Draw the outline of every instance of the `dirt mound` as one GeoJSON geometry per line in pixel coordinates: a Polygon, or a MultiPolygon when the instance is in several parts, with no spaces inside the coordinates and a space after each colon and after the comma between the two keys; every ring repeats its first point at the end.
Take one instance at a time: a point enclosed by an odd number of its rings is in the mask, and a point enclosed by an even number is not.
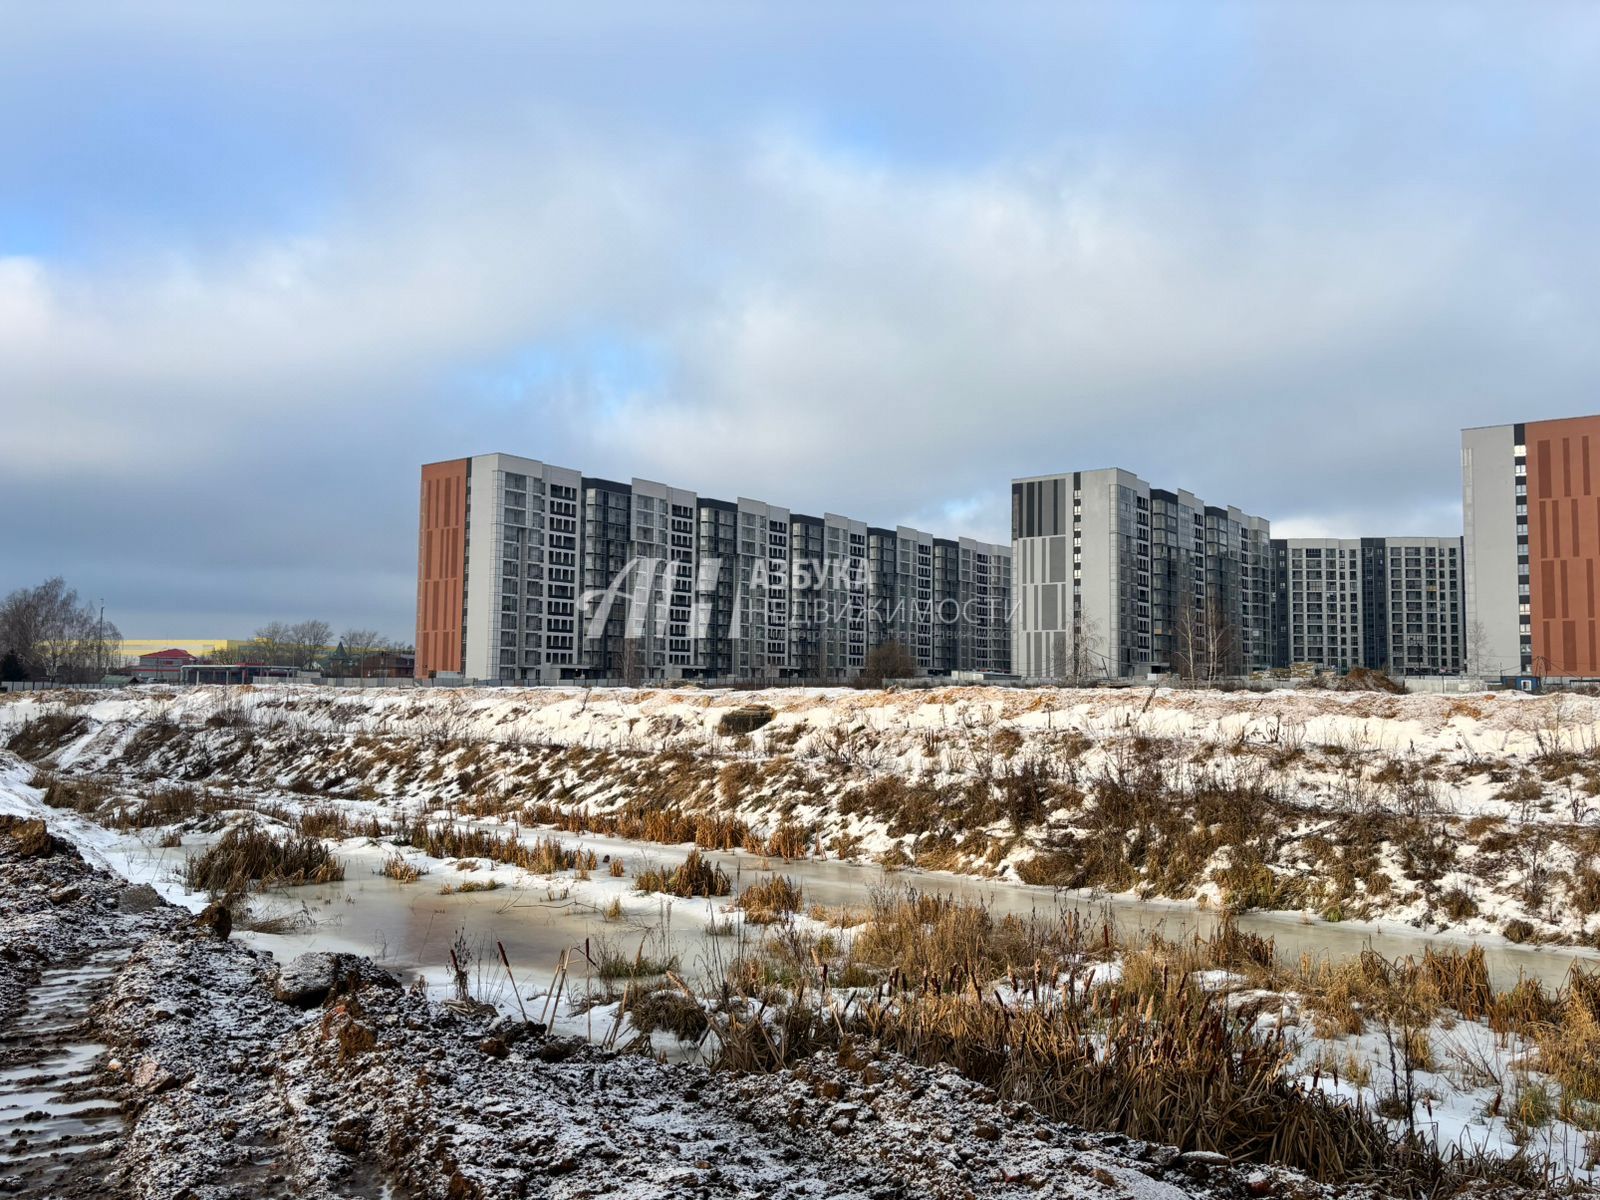
{"type": "Polygon", "coordinates": [[[1407,690],[1403,682],[1382,672],[1363,667],[1354,667],[1344,675],[1321,674],[1306,682],[1307,687],[1324,690],[1347,692],[1381,692],[1393,694],[1406,694],[1407,690]]]}

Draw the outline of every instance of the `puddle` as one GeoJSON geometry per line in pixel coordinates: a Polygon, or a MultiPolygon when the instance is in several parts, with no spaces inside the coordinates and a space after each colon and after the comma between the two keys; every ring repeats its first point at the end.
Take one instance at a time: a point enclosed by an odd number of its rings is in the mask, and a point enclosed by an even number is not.
{"type": "MultiPolygon", "coordinates": [[[[609,879],[602,865],[591,882],[576,882],[570,872],[551,878],[526,876],[503,867],[494,874],[507,884],[494,891],[440,894],[440,887],[482,877],[443,867],[413,883],[399,883],[376,873],[390,847],[341,845],[337,852],[347,868],[345,881],[270,891],[256,899],[260,911],[300,918],[305,927],[285,934],[235,934],[241,939],[286,959],[306,950],[342,950],[370,956],[409,979],[419,974],[441,989],[448,977],[451,947],[459,931],[473,953],[473,992],[491,1001],[510,1000],[498,951],[502,944],[524,994],[547,987],[564,952],[587,945],[595,957],[603,944],[632,956],[642,945],[652,957],[675,957],[688,977],[703,977],[737,952],[739,937],[757,938],[760,930],[713,937],[708,928],[727,900],[650,898],[631,890],[631,877],[642,862],[675,865],[689,849],[524,828],[524,838],[548,837],[626,861],[629,879],[609,879]],[[627,914],[622,921],[606,921],[601,912],[612,897],[621,897],[627,914]]],[[[1209,935],[1219,927],[1221,915],[1185,905],[1083,896],[1042,887],[828,860],[773,861],[733,851],[711,855],[735,880],[735,890],[776,873],[788,876],[803,886],[806,904],[862,908],[876,888],[907,888],[984,903],[995,913],[1054,920],[1072,912],[1092,923],[1108,916],[1123,933],[1156,932],[1172,939],[1209,935]]],[[[1236,917],[1240,929],[1275,939],[1279,954],[1290,962],[1303,954],[1333,959],[1355,956],[1368,948],[1391,959],[1471,942],[1388,927],[1306,921],[1294,914],[1245,913],[1236,917]]],[[[1493,985],[1507,989],[1524,977],[1554,987],[1562,982],[1575,961],[1597,962],[1597,956],[1491,942],[1483,946],[1493,985]]],[[[171,850],[160,852],[166,864],[175,861],[171,850]]],[[[573,979],[582,978],[583,967],[574,963],[573,979]]]]}
{"type": "MultiPolygon", "coordinates": [[[[644,863],[672,866],[686,858],[689,848],[522,827],[524,840],[548,838],[627,863],[627,878],[610,878],[603,864],[587,882],[566,873],[548,879],[485,863],[474,873],[435,863],[432,873],[406,884],[377,873],[393,847],[350,840],[334,847],[347,873],[342,882],[273,890],[254,898],[258,913],[294,918],[301,927],[269,934],[235,930],[235,938],[285,960],[310,949],[365,954],[410,982],[421,976],[441,999],[452,993],[450,955],[459,933],[470,953],[469,991],[510,1011],[515,1003],[500,952],[502,946],[524,1003],[534,1008],[551,986],[564,954],[572,961],[563,994],[604,988],[580,951],[647,956],[675,961],[681,975],[693,985],[714,977],[740,950],[740,940],[763,936],[734,919],[734,936],[712,936],[713,917],[726,925],[725,900],[672,899],[633,892],[630,880],[644,863]],[[441,889],[492,876],[502,885],[494,891],[441,893],[441,889]],[[624,918],[608,921],[603,914],[614,898],[621,902],[624,918]]],[[[908,889],[984,903],[996,914],[1055,920],[1071,912],[1093,925],[1108,917],[1124,935],[1154,932],[1173,940],[1209,936],[1221,924],[1220,914],[1183,904],[1092,896],[937,872],[889,871],[875,864],[822,860],[771,860],[739,852],[708,854],[735,879],[735,891],[772,874],[787,875],[802,886],[806,905],[864,908],[876,888],[908,889]]],[[[1473,944],[1470,939],[1412,931],[1402,926],[1329,923],[1291,913],[1238,915],[1239,929],[1273,939],[1280,957],[1291,962],[1303,955],[1332,960],[1354,957],[1369,949],[1391,959],[1473,944]]],[[[155,883],[168,897],[198,909],[205,900],[174,882],[187,855],[203,848],[211,836],[190,836],[179,846],[161,848],[153,840],[99,831],[98,854],[122,875],[155,883]]],[[[1553,988],[1564,981],[1574,962],[1600,963],[1592,952],[1518,946],[1496,939],[1482,943],[1492,985],[1507,990],[1524,977],[1553,988]]],[[[502,832],[512,827],[489,819],[462,823],[502,832]]],[[[563,1032],[586,1033],[587,1021],[581,1017],[563,1032]]]]}
{"type": "Polygon", "coordinates": [[[107,1092],[101,1066],[104,1047],[86,1037],[85,1023],[90,1007],[102,996],[129,953],[126,947],[100,952],[76,963],[50,968],[28,993],[16,1018],[0,1033],[0,1191],[23,1196],[56,1197],[75,1190],[87,1195],[95,1194],[98,1171],[115,1151],[123,1124],[117,1101],[107,1092]]]}

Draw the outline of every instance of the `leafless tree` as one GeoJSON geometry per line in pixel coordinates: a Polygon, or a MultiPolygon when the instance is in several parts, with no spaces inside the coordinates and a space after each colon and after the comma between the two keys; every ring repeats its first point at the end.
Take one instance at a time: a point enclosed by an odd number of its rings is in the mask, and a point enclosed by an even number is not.
{"type": "Polygon", "coordinates": [[[1214,601],[1202,606],[1193,602],[1192,594],[1181,592],[1173,620],[1174,654],[1173,667],[1182,679],[1198,682],[1212,682],[1239,669],[1237,650],[1232,628],[1218,602],[1214,601]]]}
{"type": "Polygon", "coordinates": [[[1227,675],[1240,673],[1232,623],[1228,621],[1220,603],[1214,600],[1207,606],[1203,632],[1203,661],[1205,668],[1205,678],[1210,682],[1227,675]]]}
{"type": "Polygon", "coordinates": [[[1489,637],[1486,629],[1481,620],[1475,619],[1468,623],[1465,633],[1466,669],[1467,673],[1473,675],[1483,675],[1488,673],[1489,637]]]}
{"type": "Polygon", "coordinates": [[[329,648],[333,628],[326,621],[311,619],[298,622],[290,628],[290,644],[292,648],[292,665],[301,668],[310,668],[329,648]]]}
{"type": "Polygon", "coordinates": [[[641,639],[634,637],[624,637],[620,657],[620,669],[622,682],[629,687],[638,687],[645,679],[645,656],[641,639]]]}
{"type": "Polygon", "coordinates": [[[1051,660],[1048,666],[1049,673],[1055,680],[1077,682],[1104,674],[1105,660],[1103,642],[1098,622],[1088,615],[1078,614],[1072,618],[1072,627],[1052,644],[1051,660]]]}
{"type": "Polygon", "coordinates": [[[237,653],[242,660],[270,665],[303,668],[310,668],[329,647],[332,631],[328,622],[312,619],[290,624],[280,621],[273,621],[257,629],[253,637],[238,648],[237,653]]]}
{"type": "Polygon", "coordinates": [[[1199,665],[1203,655],[1202,617],[1196,607],[1192,593],[1185,590],[1179,592],[1172,621],[1173,657],[1172,668],[1181,678],[1190,682],[1199,678],[1199,665]]]}
{"type": "Polygon", "coordinates": [[[917,673],[916,659],[901,642],[890,640],[875,646],[868,652],[859,680],[864,687],[882,687],[887,680],[914,677],[917,673]]]}
{"type": "Polygon", "coordinates": [[[393,640],[371,629],[349,628],[341,634],[339,640],[343,645],[347,654],[357,658],[390,651],[396,648],[393,640]]]}
{"type": "Polygon", "coordinates": [[[103,619],[99,608],[80,599],[61,577],[55,577],[36,587],[16,589],[0,605],[0,656],[11,655],[31,678],[70,682],[93,681],[119,664],[116,648],[122,637],[114,623],[103,619]]]}
{"type": "Polygon", "coordinates": [[[292,664],[292,628],[285,622],[273,621],[257,629],[252,638],[238,647],[237,653],[241,661],[258,662],[269,665],[286,666],[292,664]]]}

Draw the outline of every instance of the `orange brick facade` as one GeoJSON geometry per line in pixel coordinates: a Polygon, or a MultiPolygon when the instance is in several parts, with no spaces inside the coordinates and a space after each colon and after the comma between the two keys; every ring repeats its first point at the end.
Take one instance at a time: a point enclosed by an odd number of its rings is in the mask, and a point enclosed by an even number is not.
{"type": "Polygon", "coordinates": [[[463,608],[465,581],[467,495],[469,460],[460,459],[426,465],[421,470],[416,647],[416,678],[425,679],[439,672],[462,672],[463,608]]]}
{"type": "Polygon", "coordinates": [[[1600,416],[1527,423],[1524,427],[1527,467],[1528,544],[1532,649],[1535,672],[1562,676],[1600,676],[1600,638],[1597,585],[1600,578],[1600,416]]]}

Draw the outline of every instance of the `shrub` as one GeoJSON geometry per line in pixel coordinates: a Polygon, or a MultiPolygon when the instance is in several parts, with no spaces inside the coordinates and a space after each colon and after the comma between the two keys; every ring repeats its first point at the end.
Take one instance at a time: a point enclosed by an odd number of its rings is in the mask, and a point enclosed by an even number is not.
{"type": "Polygon", "coordinates": [[[771,707],[763,705],[748,705],[729,710],[722,715],[718,724],[718,733],[727,736],[747,735],[765,726],[774,719],[775,713],[771,707]]]}
{"type": "Polygon", "coordinates": [[[1502,934],[1510,941],[1517,943],[1523,943],[1533,939],[1536,933],[1535,927],[1525,919],[1515,918],[1506,923],[1502,929],[1502,934]]]}

